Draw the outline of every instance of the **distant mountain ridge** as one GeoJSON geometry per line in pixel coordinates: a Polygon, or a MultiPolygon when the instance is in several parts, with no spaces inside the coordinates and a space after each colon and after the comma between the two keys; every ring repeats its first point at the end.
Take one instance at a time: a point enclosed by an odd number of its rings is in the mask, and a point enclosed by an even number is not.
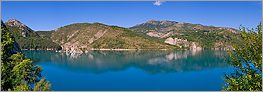
{"type": "Polygon", "coordinates": [[[166,39],[165,43],[169,43],[168,44],[186,47],[192,46],[188,43],[194,42],[198,44],[198,47],[205,48],[214,48],[218,49],[223,48],[230,48],[231,42],[233,40],[238,38],[237,35],[239,35],[239,31],[233,28],[221,27],[207,26],[199,24],[183,23],[178,22],[174,21],[167,21],[169,20],[160,21],[154,20],[150,20],[143,23],[134,26],[129,28],[130,29],[138,33],[144,34],[153,37],[164,39],[166,39]],[[184,43],[182,44],[177,44],[179,43],[184,43]]]}
{"type": "Polygon", "coordinates": [[[195,30],[226,30],[230,31],[234,33],[238,32],[238,30],[233,28],[223,27],[206,26],[204,25],[198,24],[194,24],[182,22],[171,21],[167,20],[149,20],[143,23],[139,24],[138,24],[132,27],[129,28],[137,31],[145,32],[153,30],[160,32],[175,31],[190,30],[190,29],[195,30]],[[142,28],[144,29],[141,29],[142,28]]]}
{"type": "Polygon", "coordinates": [[[182,23],[174,21],[165,20],[161,21],[155,20],[150,20],[140,24],[134,26],[129,28],[125,28],[116,26],[110,26],[105,24],[99,23],[76,23],[64,26],[59,28],[52,31],[35,31],[30,28],[21,22],[15,19],[11,19],[6,22],[7,28],[12,31],[19,44],[22,46],[22,49],[41,48],[53,48],[57,49],[61,47],[63,50],[71,52],[83,52],[87,50],[115,50],[113,49],[122,50],[128,50],[151,49],[191,49],[193,50],[207,48],[220,49],[231,48],[231,44],[239,37],[239,31],[235,29],[231,28],[209,26],[205,26],[200,24],[182,23]],[[24,35],[23,32],[26,32],[27,35],[24,35]]]}

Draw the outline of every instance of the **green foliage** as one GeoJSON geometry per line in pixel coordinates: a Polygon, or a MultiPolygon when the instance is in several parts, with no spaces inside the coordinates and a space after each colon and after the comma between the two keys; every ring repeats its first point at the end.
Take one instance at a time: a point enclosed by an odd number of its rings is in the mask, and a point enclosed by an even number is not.
{"type": "MultiPolygon", "coordinates": [[[[40,71],[41,73],[42,69],[40,67],[36,66],[33,65],[31,60],[27,59],[25,59],[23,58],[22,62],[19,63],[14,66],[11,72],[12,72],[14,77],[13,82],[13,84],[21,84],[20,82],[26,81],[28,84],[35,83],[41,76],[40,71]],[[21,81],[22,80],[24,81],[21,81]]],[[[20,60],[12,60],[15,61],[22,61],[20,60]]]]}
{"type": "Polygon", "coordinates": [[[18,44],[20,45],[21,49],[55,49],[59,50],[61,49],[60,44],[59,46],[56,42],[55,44],[50,37],[52,32],[45,31],[37,32],[32,31],[34,30],[28,31],[27,30],[28,35],[27,37],[23,37],[21,33],[24,31],[16,27],[7,26],[8,29],[13,31],[10,32],[12,33],[14,37],[18,44]]]}
{"type": "Polygon", "coordinates": [[[42,79],[38,82],[37,83],[34,87],[34,89],[32,90],[37,91],[44,91],[51,90],[50,87],[51,89],[51,85],[48,81],[47,82],[45,78],[42,79]]]}
{"type": "MultiPolygon", "coordinates": [[[[14,88],[14,91],[29,91],[30,90],[30,86],[29,88],[28,84],[24,83],[20,85],[19,85],[14,88]]],[[[10,89],[9,91],[11,91],[10,89]]]]}
{"type": "Polygon", "coordinates": [[[14,37],[22,37],[22,34],[20,33],[24,32],[29,33],[26,35],[32,37],[36,37],[39,35],[32,30],[33,29],[25,30],[21,30],[21,29],[17,27],[13,27],[6,25],[6,28],[9,30],[13,30],[11,32],[14,37]]]}
{"type": "Polygon", "coordinates": [[[41,73],[42,69],[38,66],[33,65],[31,60],[30,59],[26,59],[25,56],[18,51],[15,51],[14,47],[17,45],[14,38],[12,36],[8,29],[5,27],[3,23],[1,25],[1,36],[4,37],[0,40],[2,41],[1,44],[1,57],[1,87],[2,91],[28,91],[33,90],[33,87],[37,85],[40,90],[50,90],[48,85],[51,85],[47,82],[42,82],[46,80],[44,80],[40,83],[42,84],[44,83],[45,84],[43,87],[38,84],[41,77],[41,73]]]}
{"type": "Polygon", "coordinates": [[[45,38],[51,38],[51,36],[54,31],[53,30],[51,31],[36,31],[36,32],[40,37],[45,38]]]}
{"type": "Polygon", "coordinates": [[[230,58],[229,63],[236,69],[234,73],[229,74],[225,76],[226,85],[224,86],[224,90],[231,91],[258,91],[262,90],[262,25],[260,24],[257,28],[256,30],[251,30],[243,28],[242,27],[241,38],[241,42],[238,43],[240,44],[236,44],[233,46],[235,50],[229,51],[230,58]]]}
{"type": "Polygon", "coordinates": [[[13,47],[14,41],[11,37],[11,34],[4,31],[2,31],[3,30],[1,27],[1,32],[2,32],[1,37],[1,46],[2,46],[1,50],[1,54],[3,58],[8,58],[6,57],[10,56],[11,53],[7,51],[11,51],[13,47]]]}
{"type": "Polygon", "coordinates": [[[52,41],[52,40],[48,38],[36,37],[24,37],[26,38],[22,38],[16,39],[18,43],[21,47],[23,49],[56,49],[58,50],[62,48],[57,44],[53,42],[52,41]]]}
{"type": "Polygon", "coordinates": [[[98,42],[95,43],[97,44],[93,44],[93,47],[96,48],[111,48],[115,49],[122,48],[126,48],[124,46],[125,42],[123,40],[113,39],[104,39],[98,42]]]}
{"type": "Polygon", "coordinates": [[[216,47],[215,44],[217,42],[222,42],[227,45],[229,45],[236,42],[233,42],[238,40],[238,38],[239,34],[234,34],[230,32],[223,30],[215,30],[211,31],[203,30],[186,30],[188,31],[178,32],[180,34],[174,35],[173,36],[177,38],[188,39],[186,40],[200,43],[200,45],[204,48],[212,48],[216,47]]]}

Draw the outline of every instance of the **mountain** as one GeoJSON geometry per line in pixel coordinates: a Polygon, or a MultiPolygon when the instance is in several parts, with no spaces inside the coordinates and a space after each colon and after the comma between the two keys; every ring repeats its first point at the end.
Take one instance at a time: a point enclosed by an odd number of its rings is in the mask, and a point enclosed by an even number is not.
{"type": "Polygon", "coordinates": [[[137,33],[130,30],[129,29],[115,26],[109,26],[104,24],[98,23],[74,23],[76,24],[71,24],[57,29],[52,33],[51,38],[53,41],[61,45],[63,49],[63,50],[72,51],[79,51],[79,52],[92,49],[173,49],[177,46],[173,46],[163,43],[160,39],[152,37],[137,34],[137,33]]]}
{"type": "Polygon", "coordinates": [[[237,43],[240,36],[240,32],[238,30],[231,28],[208,26],[199,24],[183,23],[173,21],[163,20],[165,21],[149,20],[144,23],[136,25],[130,28],[126,28],[115,26],[111,26],[100,23],[76,23],[64,26],[54,30],[50,31],[35,31],[21,22],[12,18],[5,23],[7,28],[11,31],[18,43],[22,49],[52,49],[50,50],[58,49],[62,49],[71,52],[82,52],[88,50],[109,50],[113,49],[118,50],[127,50],[132,49],[136,50],[141,49],[184,49],[199,50],[207,48],[210,49],[229,49],[233,43],[237,43]]]}
{"type": "Polygon", "coordinates": [[[51,49],[60,49],[61,47],[57,44],[53,42],[50,38],[51,37],[39,35],[38,32],[36,32],[29,27],[24,24],[21,22],[15,19],[11,19],[6,22],[5,23],[6,26],[8,30],[10,30],[18,44],[20,45],[21,49],[44,49],[42,50],[51,49]]]}
{"type": "Polygon", "coordinates": [[[39,37],[38,34],[37,34],[30,28],[21,22],[15,19],[11,19],[6,22],[5,23],[5,24],[9,30],[11,30],[14,36],[17,37],[39,37]]]}
{"type": "Polygon", "coordinates": [[[176,31],[178,32],[179,31],[197,30],[205,30],[209,31],[222,30],[226,30],[233,33],[236,33],[239,32],[235,29],[231,28],[221,27],[207,26],[199,24],[183,23],[182,21],[182,23],[174,21],[162,20],[164,21],[153,20],[149,20],[144,23],[136,25],[130,28],[131,29],[132,29],[138,32],[143,32],[145,33],[151,31],[155,31],[165,33],[165,32],[176,31]]]}
{"type": "Polygon", "coordinates": [[[201,25],[201,24],[182,23],[174,21],[166,21],[168,20],[160,21],[154,20],[150,20],[140,24],[139,24],[129,28],[135,32],[153,37],[164,39],[165,39],[164,43],[165,43],[182,47],[189,47],[195,45],[198,47],[203,48],[212,48],[216,49],[227,48],[231,48],[231,43],[239,38],[239,31],[233,28],[219,27],[201,25]]]}

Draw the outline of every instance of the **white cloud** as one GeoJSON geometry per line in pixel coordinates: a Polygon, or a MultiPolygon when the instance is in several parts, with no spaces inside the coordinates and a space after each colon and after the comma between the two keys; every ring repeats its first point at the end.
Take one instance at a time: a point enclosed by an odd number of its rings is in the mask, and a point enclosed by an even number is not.
{"type": "Polygon", "coordinates": [[[163,2],[165,1],[157,0],[154,2],[154,5],[159,6],[163,3],[161,2],[163,2]]]}

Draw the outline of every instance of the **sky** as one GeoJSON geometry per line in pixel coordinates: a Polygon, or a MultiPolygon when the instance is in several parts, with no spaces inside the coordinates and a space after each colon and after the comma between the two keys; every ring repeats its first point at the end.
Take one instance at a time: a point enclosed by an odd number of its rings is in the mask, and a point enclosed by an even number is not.
{"type": "Polygon", "coordinates": [[[103,23],[109,25],[114,25],[124,27],[130,27],[144,22],[148,20],[169,20],[173,21],[190,23],[206,25],[211,26],[239,28],[241,25],[250,28],[254,28],[261,22],[262,10],[262,5],[261,1],[245,2],[206,2],[175,2],[169,1],[158,3],[151,1],[142,1],[122,2],[118,1],[112,2],[94,2],[96,1],[88,2],[58,2],[52,1],[36,2],[30,1],[24,2],[12,1],[14,2],[3,1],[2,4],[2,19],[4,22],[10,19],[16,19],[20,21],[28,26],[34,30],[39,31],[46,31],[53,30],[60,27],[71,24],[76,23],[81,23],[85,22],[89,23],[98,22],[103,23]]]}

